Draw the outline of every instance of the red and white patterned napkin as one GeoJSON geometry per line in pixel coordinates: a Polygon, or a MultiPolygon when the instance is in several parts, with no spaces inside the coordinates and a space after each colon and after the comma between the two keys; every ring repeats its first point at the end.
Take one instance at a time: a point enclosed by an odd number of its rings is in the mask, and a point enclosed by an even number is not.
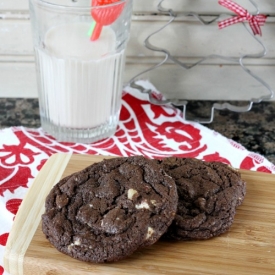
{"type": "MultiPolygon", "coordinates": [[[[122,156],[141,155],[151,158],[161,158],[169,156],[192,157],[209,161],[220,161],[237,168],[270,173],[275,173],[275,166],[262,156],[247,150],[241,145],[197,123],[184,121],[180,111],[170,106],[158,106],[150,104],[146,95],[126,86],[123,97],[122,106],[118,128],[114,136],[92,144],[62,143],[45,134],[42,129],[29,129],[22,127],[16,127],[0,130],[0,258],[0,275],[9,275],[3,269],[3,258],[5,245],[13,222],[14,217],[27,190],[47,159],[53,154],[59,152],[71,152],[79,154],[110,155],[122,156]]],[[[155,89],[150,82],[143,82],[142,85],[155,89]]]]}

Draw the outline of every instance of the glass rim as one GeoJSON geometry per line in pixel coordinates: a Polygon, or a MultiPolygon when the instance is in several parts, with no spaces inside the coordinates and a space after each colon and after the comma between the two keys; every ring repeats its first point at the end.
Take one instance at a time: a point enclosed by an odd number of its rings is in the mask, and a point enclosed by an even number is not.
{"type": "Polygon", "coordinates": [[[116,2],[109,4],[97,6],[88,5],[86,6],[73,6],[61,5],[50,2],[48,1],[50,0],[30,0],[31,2],[35,2],[43,6],[52,8],[56,8],[56,7],[64,9],[75,9],[79,10],[94,9],[99,9],[103,8],[112,7],[118,5],[122,4],[120,3],[125,3],[133,0],[120,0],[116,2]]]}

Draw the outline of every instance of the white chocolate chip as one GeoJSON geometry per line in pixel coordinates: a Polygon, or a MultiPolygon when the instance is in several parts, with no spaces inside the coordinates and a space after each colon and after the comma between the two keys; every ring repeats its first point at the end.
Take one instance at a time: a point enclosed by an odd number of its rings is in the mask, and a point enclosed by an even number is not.
{"type": "Polygon", "coordinates": [[[151,200],[151,202],[155,207],[156,205],[156,200],[151,200]]]}
{"type": "Polygon", "coordinates": [[[139,194],[138,193],[137,191],[133,189],[129,189],[127,195],[128,195],[128,199],[132,200],[135,194],[139,194]]]}
{"type": "Polygon", "coordinates": [[[73,246],[75,245],[72,243],[69,245],[68,245],[67,249],[68,247],[68,251],[71,251],[73,246]]]}
{"type": "Polygon", "coordinates": [[[78,238],[74,243],[74,245],[78,246],[81,245],[81,242],[78,238]]]}
{"type": "Polygon", "coordinates": [[[146,200],[144,201],[143,201],[139,204],[135,205],[135,208],[138,209],[150,209],[150,208],[146,200]]]}
{"type": "Polygon", "coordinates": [[[146,239],[148,239],[153,235],[154,231],[154,229],[150,227],[148,227],[147,236],[146,234],[146,239]]]}

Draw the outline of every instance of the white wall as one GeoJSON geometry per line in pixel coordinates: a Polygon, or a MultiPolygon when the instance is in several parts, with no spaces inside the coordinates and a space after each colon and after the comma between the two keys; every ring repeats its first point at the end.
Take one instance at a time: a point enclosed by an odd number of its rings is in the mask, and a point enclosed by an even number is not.
{"type": "MultiPolygon", "coordinates": [[[[239,57],[244,54],[257,53],[263,49],[246,30],[241,23],[219,31],[216,23],[203,25],[191,16],[187,16],[188,12],[194,12],[204,15],[204,19],[209,20],[221,14],[222,18],[228,17],[229,11],[218,5],[217,0],[167,0],[162,3],[165,8],[170,8],[177,12],[178,16],[174,23],[155,36],[149,41],[155,46],[166,49],[174,56],[183,62],[192,64],[204,56],[212,54],[239,57]]],[[[183,69],[174,64],[169,63],[140,77],[150,79],[167,97],[193,99],[246,99],[257,98],[266,94],[268,90],[244,72],[238,64],[217,58],[206,60],[203,64],[189,70],[183,69]]],[[[35,70],[27,0],[0,0],[0,97],[37,97],[35,70]]],[[[157,30],[167,22],[168,17],[157,13],[157,6],[160,0],[134,0],[134,10],[132,24],[132,33],[127,52],[127,63],[125,77],[125,81],[161,61],[164,55],[159,52],[152,52],[145,48],[143,44],[145,38],[151,33],[157,30]]],[[[261,12],[269,15],[267,22],[262,28],[263,36],[259,38],[267,48],[267,54],[264,59],[251,58],[245,59],[245,64],[256,74],[262,78],[275,90],[275,24],[275,0],[255,0],[259,7],[261,12]]],[[[254,9],[248,0],[234,0],[253,13],[254,9]]]]}

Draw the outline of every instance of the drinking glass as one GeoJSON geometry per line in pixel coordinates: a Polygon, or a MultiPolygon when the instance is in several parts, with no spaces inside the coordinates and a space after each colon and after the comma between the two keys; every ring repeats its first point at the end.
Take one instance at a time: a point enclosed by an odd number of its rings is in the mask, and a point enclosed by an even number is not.
{"type": "Polygon", "coordinates": [[[125,58],[125,50],[129,39],[133,0],[29,0],[30,14],[32,26],[36,66],[41,123],[43,130],[60,141],[91,143],[110,136],[114,134],[118,123],[121,104],[121,99],[125,58]]]}

